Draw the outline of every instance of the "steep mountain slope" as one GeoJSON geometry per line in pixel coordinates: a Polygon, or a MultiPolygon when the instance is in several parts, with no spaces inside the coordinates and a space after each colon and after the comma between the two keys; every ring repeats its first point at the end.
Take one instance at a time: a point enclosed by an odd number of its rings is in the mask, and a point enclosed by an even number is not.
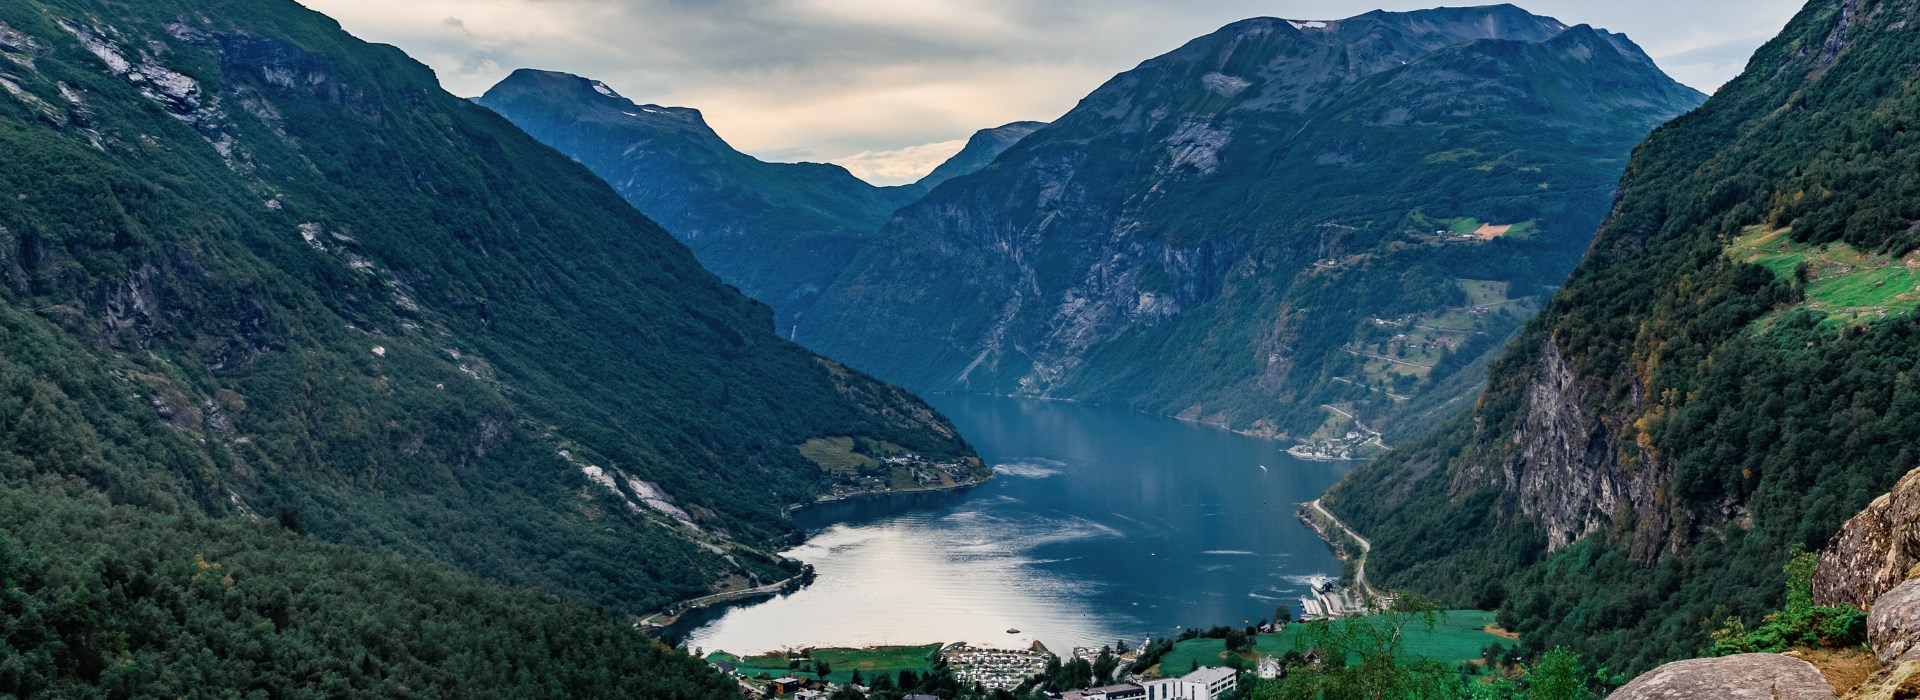
{"type": "Polygon", "coordinates": [[[914,184],[923,191],[929,191],[954,178],[977,172],[985,168],[1012,146],[1039,129],[1046,126],[1045,122],[1021,121],[979,131],[971,137],[961,151],[914,184]]]}
{"type": "Polygon", "coordinates": [[[766,553],[795,534],[780,506],[810,499],[839,481],[798,452],[806,441],[837,436],[888,442],[936,458],[965,459],[968,453],[947,422],[915,399],[774,337],[768,311],[703,270],[683,246],[619,199],[605,184],[488,111],[442,92],[430,71],[391,48],[360,43],[328,19],[285,0],[38,0],[0,5],[0,191],[0,456],[0,476],[11,482],[76,480],[126,505],[221,515],[295,513],[309,531],[330,540],[399,552],[626,613],[719,588],[783,579],[798,567],[766,553]]]}
{"type": "Polygon", "coordinates": [[[949,183],[902,211],[798,327],[799,341],[894,381],[921,388],[1063,397],[1129,406],[1269,434],[1347,433],[1347,413],[1372,424],[1389,415],[1450,414],[1478,382],[1451,380],[1502,343],[1574,263],[1603,216],[1630,147],[1655,125],[1697,104],[1703,96],[1670,80],[1624,37],[1561,23],[1507,6],[1402,13],[1377,12],[1337,22],[1254,19],[1234,24],[1112,79],[1060,120],[1020,141],[981,174],[949,183]]]}
{"type": "Polygon", "coordinates": [[[1481,606],[1502,605],[1505,621],[1535,646],[1575,645],[1620,670],[1696,653],[1729,614],[1749,623],[1780,604],[1779,572],[1792,547],[1821,548],[1844,520],[1891,487],[1920,458],[1917,323],[1912,313],[1920,304],[1920,226],[1920,149],[1910,125],[1920,118],[1920,90],[1906,77],[1920,57],[1920,4],[1909,0],[1815,0],[1706,106],[1654,132],[1629,165],[1619,202],[1582,265],[1492,371],[1492,381],[1471,416],[1354,474],[1328,495],[1329,507],[1373,540],[1369,570],[1386,583],[1481,606]]]}
{"type": "MultiPolygon", "coordinates": [[[[575,159],[611,184],[622,196],[690,246],[703,264],[729,283],[774,308],[777,327],[787,333],[896,209],[923,195],[931,183],[882,188],[867,184],[836,164],[763,162],[732,148],[706,124],[697,109],[635,104],[598,81],[561,73],[519,69],[478,100],[536,138],[575,159]]],[[[978,133],[965,151],[937,173],[943,179],[979,169],[1030,128],[1022,123],[978,133]]]]}

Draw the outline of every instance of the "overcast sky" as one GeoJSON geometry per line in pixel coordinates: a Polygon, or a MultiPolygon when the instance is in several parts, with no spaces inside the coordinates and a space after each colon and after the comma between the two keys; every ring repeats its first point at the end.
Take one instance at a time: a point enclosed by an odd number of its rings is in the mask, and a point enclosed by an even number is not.
{"type": "MultiPolygon", "coordinates": [[[[837,162],[874,183],[891,184],[914,180],[954,152],[974,130],[1018,120],[1056,118],[1109,77],[1228,23],[1254,16],[1334,20],[1375,9],[1408,10],[1435,6],[1433,0],[839,0],[300,0],[366,40],[394,44],[436,69],[448,91],[475,97],[517,67],[559,70],[601,79],[636,102],[700,108],[716,130],[737,148],[767,160],[837,162]]],[[[1631,36],[1677,79],[1709,93],[1738,72],[1754,49],[1778,32],[1802,3],[1798,0],[1536,0],[1516,4],[1571,24],[1585,23],[1631,36]]]]}

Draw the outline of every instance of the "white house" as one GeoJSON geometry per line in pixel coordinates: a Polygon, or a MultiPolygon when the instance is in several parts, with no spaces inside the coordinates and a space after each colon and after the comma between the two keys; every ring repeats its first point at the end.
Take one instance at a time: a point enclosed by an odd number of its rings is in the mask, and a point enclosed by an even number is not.
{"type": "Polygon", "coordinates": [[[1271,680],[1282,677],[1284,670],[1280,659],[1268,655],[1262,655],[1258,661],[1257,676],[1262,679],[1271,680]]]}
{"type": "Polygon", "coordinates": [[[1201,668],[1181,678],[1145,681],[1141,685],[1146,691],[1145,700],[1218,700],[1232,693],[1237,687],[1237,672],[1230,668],[1201,668]]]}

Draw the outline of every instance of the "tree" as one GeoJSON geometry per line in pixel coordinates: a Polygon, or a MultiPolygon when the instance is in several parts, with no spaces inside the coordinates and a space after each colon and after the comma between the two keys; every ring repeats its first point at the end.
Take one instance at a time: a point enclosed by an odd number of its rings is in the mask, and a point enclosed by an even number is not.
{"type": "Polygon", "coordinates": [[[1412,658],[1406,653],[1405,639],[1408,628],[1421,624],[1430,630],[1439,622],[1440,606],[1413,596],[1403,596],[1369,615],[1311,622],[1296,642],[1301,651],[1317,651],[1323,661],[1317,666],[1306,666],[1291,672],[1270,697],[1305,700],[1324,698],[1348,698],[1382,700],[1457,698],[1460,693],[1459,681],[1448,667],[1436,661],[1412,658]]]}
{"type": "Polygon", "coordinates": [[[1286,604],[1281,604],[1276,606],[1273,618],[1273,622],[1276,627],[1282,627],[1292,622],[1293,619],[1291,609],[1286,604]]]}
{"type": "Polygon", "coordinates": [[[816,677],[821,680],[826,680],[831,671],[831,665],[825,660],[815,660],[813,666],[816,677]]]}
{"type": "Polygon", "coordinates": [[[860,670],[855,669],[852,674],[849,682],[854,685],[865,685],[860,670]]]}
{"type": "Polygon", "coordinates": [[[1594,694],[1587,688],[1587,680],[1591,675],[1577,654],[1564,648],[1557,648],[1544,655],[1537,666],[1529,670],[1527,677],[1527,700],[1592,700],[1594,694]]]}

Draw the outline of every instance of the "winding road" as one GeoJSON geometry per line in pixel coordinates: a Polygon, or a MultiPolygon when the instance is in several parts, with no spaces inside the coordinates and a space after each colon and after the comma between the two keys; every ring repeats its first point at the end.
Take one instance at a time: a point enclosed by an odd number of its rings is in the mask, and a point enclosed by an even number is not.
{"type": "Polygon", "coordinates": [[[1361,551],[1356,560],[1355,582],[1365,595],[1376,600],[1386,600],[1383,596],[1369,585],[1366,578],[1366,560],[1371,548],[1371,543],[1341,521],[1323,506],[1321,499],[1318,498],[1308,504],[1336,527],[1359,544],[1361,551]]]}

